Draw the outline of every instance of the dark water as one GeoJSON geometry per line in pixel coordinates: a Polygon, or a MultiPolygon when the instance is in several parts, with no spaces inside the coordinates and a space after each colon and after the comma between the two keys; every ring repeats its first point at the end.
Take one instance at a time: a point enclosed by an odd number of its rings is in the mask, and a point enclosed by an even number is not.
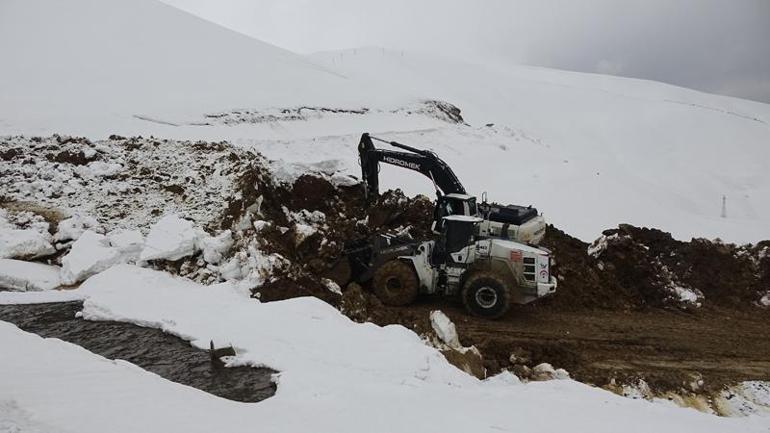
{"type": "Polygon", "coordinates": [[[227,399],[243,402],[256,402],[273,396],[277,387],[270,380],[275,371],[267,368],[239,367],[225,368],[214,364],[208,351],[197,349],[186,341],[153,328],[146,328],[131,324],[115,322],[94,322],[75,318],[75,313],[82,309],[82,302],[67,302],[26,305],[0,305],[0,320],[12,323],[24,330],[45,337],[52,337],[76,344],[105,358],[125,360],[172,381],[193,387],[227,399]]]}

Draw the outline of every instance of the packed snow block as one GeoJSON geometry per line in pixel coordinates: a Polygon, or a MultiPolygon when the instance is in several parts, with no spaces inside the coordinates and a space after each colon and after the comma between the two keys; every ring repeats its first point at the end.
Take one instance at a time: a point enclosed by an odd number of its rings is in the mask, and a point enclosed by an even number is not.
{"type": "Polygon", "coordinates": [[[62,260],[61,278],[62,284],[71,285],[84,280],[89,277],[105,270],[116,264],[126,261],[119,249],[111,246],[109,240],[106,236],[87,230],[73,243],[69,252],[62,260]]]}
{"type": "Polygon", "coordinates": [[[95,161],[83,166],[79,166],[74,169],[79,174],[81,178],[114,176],[123,170],[123,166],[120,164],[101,161],[95,161]]]}
{"type": "Polygon", "coordinates": [[[448,348],[440,351],[450,364],[471,375],[483,380],[486,376],[486,369],[484,366],[483,357],[476,347],[472,346],[468,347],[463,347],[459,341],[459,337],[454,323],[441,310],[435,310],[430,313],[430,319],[432,327],[438,337],[448,348]]]}
{"type": "Polygon", "coordinates": [[[550,363],[542,363],[535,366],[532,370],[532,374],[531,379],[537,381],[541,381],[552,380],[556,379],[560,380],[569,379],[569,373],[565,370],[560,368],[556,370],[550,363]]]}
{"type": "Polygon", "coordinates": [[[216,236],[211,236],[200,230],[197,239],[197,248],[202,250],[204,260],[210,264],[217,264],[221,262],[224,256],[231,248],[234,242],[231,231],[230,230],[226,230],[216,236]]]}
{"type": "Polygon", "coordinates": [[[197,251],[199,234],[195,229],[192,222],[181,218],[175,215],[171,214],[165,216],[152,226],[140,256],[140,261],[161,260],[177,260],[187,256],[191,256],[197,251]]]}
{"type": "Polygon", "coordinates": [[[0,288],[8,290],[23,291],[40,291],[53,289],[61,285],[60,278],[60,268],[56,266],[10,259],[0,259],[0,288]]]}
{"type": "Polygon", "coordinates": [[[56,251],[49,241],[49,237],[35,230],[29,229],[22,230],[7,228],[2,228],[0,231],[0,258],[9,259],[23,259],[28,260],[53,254],[56,251]]]}
{"type": "Polygon", "coordinates": [[[456,349],[462,348],[454,323],[440,310],[435,310],[430,313],[430,319],[432,327],[436,334],[442,342],[451,348],[456,349]]]}
{"type": "Polygon", "coordinates": [[[758,302],[759,305],[763,307],[770,307],[770,291],[769,291],[762,296],[758,302]]]}
{"type": "Polygon", "coordinates": [[[117,229],[110,232],[106,235],[111,246],[117,249],[123,257],[125,262],[134,262],[138,260],[144,247],[144,237],[140,232],[136,230],[117,229]]]}
{"type": "Polygon", "coordinates": [[[95,218],[85,215],[76,214],[69,218],[63,220],[59,222],[56,233],[54,236],[54,242],[63,242],[72,240],[76,240],[87,230],[99,231],[98,228],[98,222],[95,218]]]}

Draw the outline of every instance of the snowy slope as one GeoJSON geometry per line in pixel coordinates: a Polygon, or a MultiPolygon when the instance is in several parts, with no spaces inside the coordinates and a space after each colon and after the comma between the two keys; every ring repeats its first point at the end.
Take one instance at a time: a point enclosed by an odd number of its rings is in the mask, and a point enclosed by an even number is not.
{"type": "MultiPolygon", "coordinates": [[[[294,432],[464,432],[531,431],[617,432],[620,427],[627,432],[766,432],[768,417],[727,418],[625,398],[569,380],[522,384],[509,373],[480,382],[449,365],[439,352],[423,344],[417,335],[399,326],[383,327],[354,323],[328,305],[312,297],[265,304],[243,297],[225,285],[207,287],[150,270],[121,265],[87,281],[77,292],[88,297],[82,316],[91,320],[116,319],[156,327],[191,340],[197,346],[206,348],[209,339],[232,342],[238,353],[236,364],[267,365],[280,370],[276,396],[252,405],[229,401],[171,382],[121,361],[110,361],[56,339],[45,340],[0,322],[0,339],[14,351],[0,358],[0,417],[12,428],[19,425],[46,431],[52,426],[62,431],[97,432],[239,431],[294,432]]],[[[49,300],[59,295],[70,297],[72,292],[50,292],[49,300]]]]}
{"type": "MultiPolygon", "coordinates": [[[[391,52],[373,48],[299,56],[228,30],[153,0],[103,1],[6,0],[0,4],[0,135],[60,133],[102,138],[111,134],[156,136],[179,139],[228,140],[290,163],[320,163],[358,175],[356,146],[359,133],[368,131],[417,146],[434,148],[456,171],[472,194],[488,191],[491,199],[507,203],[534,204],[550,222],[585,240],[594,240],[601,230],[624,222],[661,228],[680,238],[699,236],[744,242],[770,238],[770,123],[770,106],[647,81],[509,65],[471,63],[418,53],[391,52]],[[468,125],[453,125],[421,111],[425,99],[446,101],[460,107],[468,125]],[[727,200],[727,218],[720,218],[723,194],[727,200]]],[[[382,169],[382,185],[432,195],[430,181],[417,175],[387,167],[382,169]]]]}
{"type": "Polygon", "coordinates": [[[138,132],[146,122],[132,117],[136,116],[166,122],[231,108],[326,104],[345,105],[373,97],[340,75],[311,63],[308,59],[226,29],[154,0],[75,0],[64,2],[53,0],[5,0],[0,5],[0,51],[4,63],[0,71],[0,127],[7,132],[43,133],[57,131],[72,133],[82,130],[97,132],[133,127],[138,132]],[[90,124],[94,129],[83,129],[83,124],[90,124]]]}
{"type": "Polygon", "coordinates": [[[447,100],[460,107],[467,122],[476,127],[492,122],[496,126],[479,137],[442,137],[414,138],[414,144],[432,144],[453,165],[474,193],[487,188],[494,198],[531,203],[546,211],[550,220],[582,237],[590,238],[601,228],[621,222],[657,226],[684,238],[691,236],[717,236],[734,241],[753,241],[770,237],[770,149],[770,105],[704,93],[655,82],[514,65],[480,65],[418,53],[396,52],[373,48],[314,54],[312,58],[349,76],[385,88],[400,87],[419,97],[447,100]],[[488,151],[483,145],[508,127],[516,132],[517,137],[499,137],[513,147],[509,153],[488,151]],[[720,219],[722,194],[727,196],[727,219],[720,219]]]}

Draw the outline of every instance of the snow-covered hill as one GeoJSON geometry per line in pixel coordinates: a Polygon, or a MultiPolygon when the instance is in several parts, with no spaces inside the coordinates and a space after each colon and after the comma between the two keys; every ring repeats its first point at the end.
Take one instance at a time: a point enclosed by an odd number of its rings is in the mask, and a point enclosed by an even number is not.
{"type": "MultiPolygon", "coordinates": [[[[681,237],[702,236],[749,242],[770,237],[770,106],[643,81],[509,65],[475,64],[418,53],[365,49],[301,56],[236,33],[153,0],[2,0],[0,8],[0,135],[82,135],[101,140],[112,134],[229,141],[283,162],[272,167],[278,175],[293,175],[309,166],[322,171],[358,174],[356,146],[361,131],[434,150],[447,160],[473,194],[488,190],[491,200],[535,205],[561,228],[588,241],[619,222],[656,226],[681,237]],[[441,108],[446,103],[461,108],[464,121],[454,122],[441,108]],[[722,195],[727,196],[727,218],[720,218],[722,195]]],[[[619,397],[569,380],[523,386],[509,373],[481,382],[451,367],[442,356],[405,328],[355,324],[321,301],[305,299],[263,304],[239,294],[230,283],[206,287],[156,271],[125,266],[105,270],[76,290],[0,296],[2,302],[86,298],[87,319],[132,321],[188,337],[201,347],[211,338],[234,343],[244,364],[265,363],[282,371],[276,396],[256,405],[228,402],[170,382],[131,366],[107,360],[63,342],[41,339],[0,322],[0,341],[15,351],[0,356],[0,429],[105,431],[230,430],[307,431],[310,425],[321,431],[460,431],[537,430],[616,431],[620,425],[635,431],[767,431],[767,418],[726,419],[619,397]]],[[[234,173],[221,173],[217,162],[230,158],[226,145],[198,146],[199,157],[187,159],[179,149],[190,142],[116,139],[96,143],[62,137],[35,139],[2,139],[14,149],[0,156],[11,175],[0,179],[0,197],[13,197],[35,209],[56,202],[87,213],[106,206],[111,225],[144,227],[167,211],[186,206],[198,226],[207,216],[225,208],[234,173]],[[128,204],[116,194],[129,190],[152,195],[128,204]],[[35,143],[36,158],[27,158],[18,143],[35,143]],[[66,142],[88,151],[57,153],[66,142]],[[82,155],[83,162],[64,168],[64,160],[82,155]],[[146,160],[135,161],[131,152],[142,146],[146,160]],[[202,186],[186,196],[182,185],[202,186]],[[144,205],[149,212],[132,212],[131,205],[144,205]],[[13,166],[21,161],[33,161],[29,167],[13,166]],[[97,184],[106,198],[92,194],[97,184]]],[[[432,195],[432,187],[425,177],[383,166],[382,186],[432,195]]],[[[87,251],[115,251],[117,244],[100,238],[103,247],[87,251]]]]}
{"type": "Polygon", "coordinates": [[[306,58],[218,26],[155,0],[76,0],[64,2],[52,0],[7,0],[0,3],[0,50],[3,66],[0,76],[0,124],[5,132],[80,131],[98,133],[108,130],[142,131],[143,121],[133,116],[170,122],[190,116],[190,120],[203,120],[201,114],[239,107],[277,107],[321,104],[344,105],[368,98],[366,91],[338,74],[314,64],[306,58]]]}
{"type": "Polygon", "coordinates": [[[373,86],[401,86],[419,97],[448,100],[462,109],[465,120],[476,128],[492,122],[496,126],[478,132],[482,137],[412,139],[415,144],[430,144],[439,149],[475,193],[487,188],[493,197],[535,204],[546,212],[549,220],[586,239],[594,236],[597,229],[624,221],[671,230],[678,236],[717,236],[737,242],[770,238],[770,145],[770,105],[698,92],[655,82],[514,65],[480,65],[423,54],[396,52],[373,48],[314,54],[313,59],[373,86]],[[499,141],[508,149],[502,152],[481,147],[485,141],[499,141]],[[720,219],[722,194],[727,197],[727,219],[720,219]]]}

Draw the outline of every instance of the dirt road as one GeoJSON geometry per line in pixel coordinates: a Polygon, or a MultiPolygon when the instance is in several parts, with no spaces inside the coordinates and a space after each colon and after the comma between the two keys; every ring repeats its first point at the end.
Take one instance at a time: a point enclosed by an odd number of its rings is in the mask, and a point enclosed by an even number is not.
{"type": "MultiPolygon", "coordinates": [[[[530,358],[530,366],[544,361],[566,369],[578,380],[605,387],[613,377],[622,383],[632,383],[642,377],[657,391],[678,390],[696,390],[717,391],[727,384],[748,380],[770,380],[770,312],[749,312],[711,308],[695,312],[684,312],[657,310],[641,311],[619,311],[565,312],[529,307],[516,308],[501,321],[488,321],[469,317],[459,306],[446,303],[440,307],[455,321],[463,343],[477,345],[487,359],[487,367],[493,370],[513,367],[509,360],[511,353],[519,352],[530,358]],[[702,375],[703,385],[695,385],[702,375]]],[[[418,307],[428,309],[438,307],[427,303],[418,307]]]]}

